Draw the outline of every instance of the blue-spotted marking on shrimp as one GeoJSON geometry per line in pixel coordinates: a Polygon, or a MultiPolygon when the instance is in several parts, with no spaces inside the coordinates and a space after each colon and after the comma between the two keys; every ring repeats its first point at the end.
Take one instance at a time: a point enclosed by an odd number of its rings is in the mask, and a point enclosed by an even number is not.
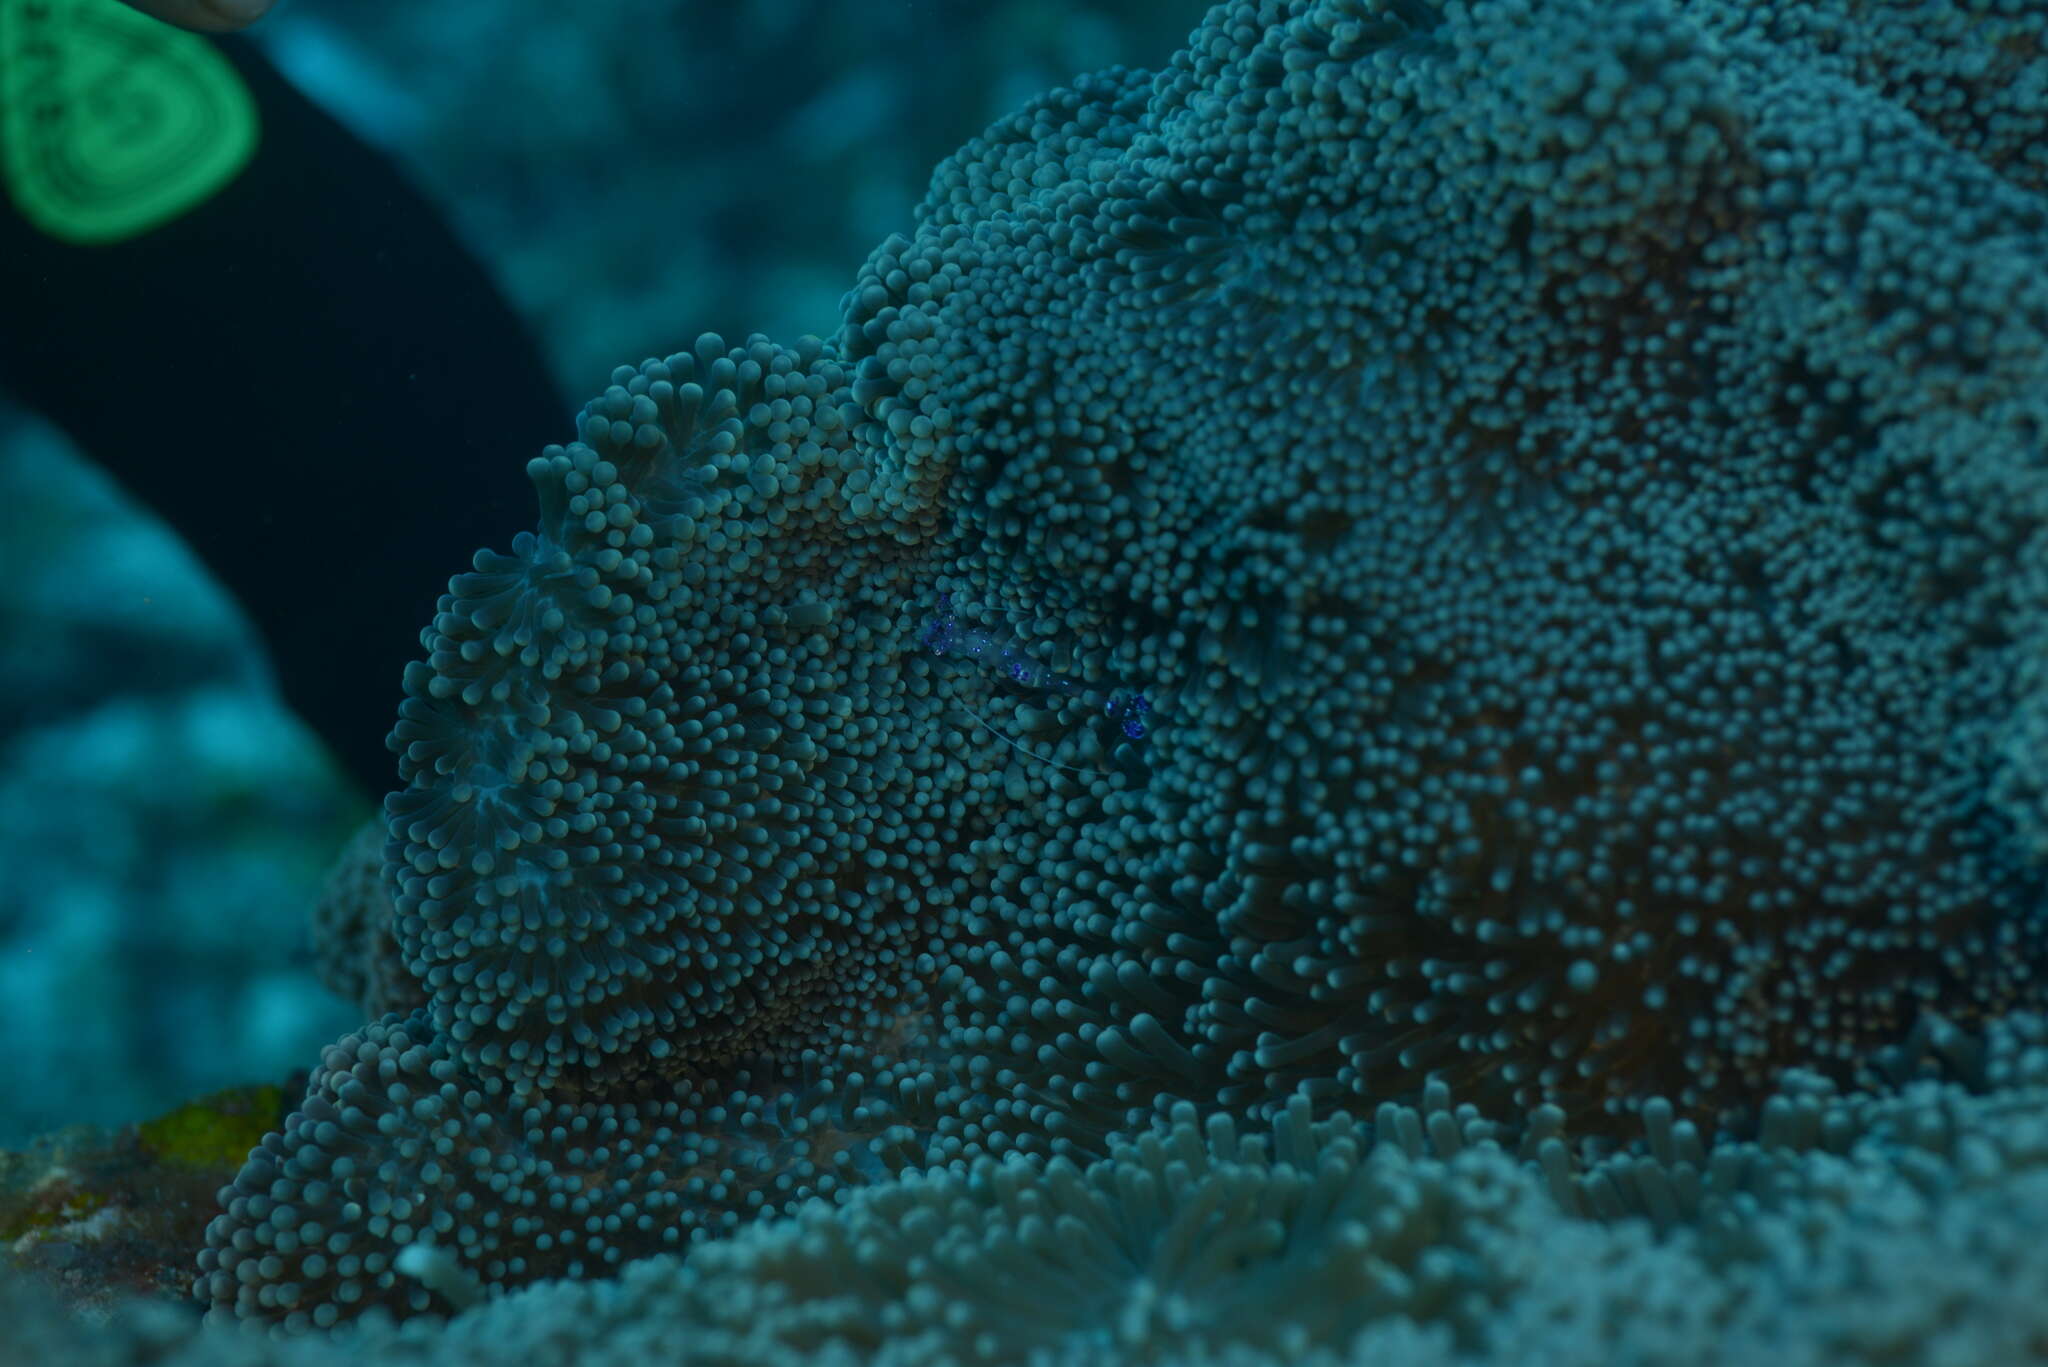
{"type": "MultiPolygon", "coordinates": [[[[1030,655],[1022,643],[1013,638],[961,623],[949,592],[939,594],[934,612],[919,633],[919,644],[934,656],[969,660],[1012,685],[1077,698],[1113,724],[1124,739],[1135,743],[1146,736],[1152,711],[1151,698],[1140,690],[1102,688],[1052,670],[1030,655]]],[[[1103,772],[1065,764],[1031,750],[985,720],[971,708],[958,703],[976,723],[1005,744],[1032,759],[1074,773],[1103,772]]]]}

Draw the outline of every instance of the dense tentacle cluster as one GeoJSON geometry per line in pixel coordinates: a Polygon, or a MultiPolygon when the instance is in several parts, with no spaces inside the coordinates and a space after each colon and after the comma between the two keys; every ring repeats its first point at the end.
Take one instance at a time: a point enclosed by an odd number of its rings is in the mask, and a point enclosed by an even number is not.
{"type": "Polygon", "coordinates": [[[733,1069],[711,1090],[679,1083],[655,1097],[581,1103],[514,1093],[500,1076],[466,1069],[422,1015],[386,1018],[328,1048],[301,1107],[254,1154],[225,1201],[230,1235],[202,1257],[202,1289],[247,1317],[321,1328],[373,1306],[401,1314],[458,1309],[489,1289],[613,1271],[630,1260],[731,1232],[801,1193],[826,1194],[916,1161],[936,1107],[949,1098],[939,1077],[901,1063],[911,1049],[900,1038],[878,1041],[893,1057],[808,1054],[786,1078],[767,1060],[733,1069]],[[406,1266],[405,1251],[434,1258],[435,1278],[406,1266]]]}
{"type": "Polygon", "coordinates": [[[813,1014],[805,999],[883,992],[845,959],[908,947],[928,936],[901,866],[866,862],[868,810],[902,805],[915,768],[882,742],[903,709],[889,642],[905,630],[884,574],[862,579],[838,518],[864,472],[847,456],[845,383],[816,344],[789,351],[758,341],[731,352],[709,337],[696,350],[628,372],[584,414],[580,442],[550,450],[528,467],[542,504],[539,529],[455,579],[426,639],[430,657],[412,671],[397,736],[409,787],[391,799],[399,933],[433,998],[436,1022],[468,1062],[544,1085],[592,1086],[616,1077],[708,1066],[813,1014]]]}
{"type": "Polygon", "coordinates": [[[204,1295],[246,1316],[308,1324],[365,1303],[417,1310],[440,1294],[397,1265],[405,1237],[453,1252],[444,1285],[501,1290],[546,1271],[586,1272],[883,1174],[1010,1155],[1082,1161],[1189,1104],[1257,1121],[1293,1104],[1354,1115],[1438,1085],[1533,1133],[1744,1124],[1789,1069],[1845,1081],[1930,1012],[1988,1019],[2041,994],[2048,739],[2042,528],[2048,527],[2048,234],[2024,102],[1961,90],[2042,80],[2042,16],[1945,13],[1922,28],[1885,6],[1657,0],[1251,0],[1219,8],[1163,73],[1106,72],[1040,98],[938,167],[915,231],[876,249],[830,343],[718,342],[617,374],[572,441],[533,462],[540,525],[450,583],[395,733],[409,787],[389,801],[397,935],[429,1006],[332,1056],[292,1125],[252,1160],[213,1231],[204,1295]],[[1028,666],[974,669],[929,648],[934,604],[1028,666]],[[1153,708],[1142,744],[1086,703],[1140,688],[1153,708]]]}
{"type": "MultiPolygon", "coordinates": [[[[475,1310],[443,1328],[371,1326],[355,1339],[196,1344],[214,1351],[168,1355],[162,1367],[324,1367],[331,1362],[580,1364],[584,1367],[843,1362],[925,1367],[1038,1360],[1073,1363],[1616,1362],[1699,1365],[1735,1357],[1804,1363],[2025,1361],[2048,1329],[2048,1309],[2026,1289],[2048,1272],[2037,1224],[2048,1212],[2048,1027],[2024,1017],[1979,1038],[1944,1030],[1949,1062],[1992,1092],[1925,1080],[1893,1096],[1837,1096],[1811,1075],[1769,1101],[1757,1140],[1710,1143],[1662,1106],[1647,1111],[1645,1151],[1580,1164],[1546,1115],[1519,1143],[1434,1087],[1418,1107],[1381,1105],[1369,1126],[1347,1113],[1316,1122],[1306,1097],[1252,1127],[1184,1106],[1143,1136],[1115,1139],[1096,1162],[986,1156],[808,1205],[789,1219],[760,1221],[684,1257],[654,1255],[607,1282],[552,1281],[475,1310]]],[[[405,1274],[463,1294],[430,1249],[411,1245],[405,1274]]]]}
{"type": "Polygon", "coordinates": [[[367,1020],[394,1012],[407,1013],[424,1003],[424,995],[393,935],[390,897],[385,878],[385,848],[388,838],[384,821],[374,817],[355,833],[329,871],[323,893],[310,918],[315,963],[323,984],[344,1000],[357,1004],[367,1020]]]}

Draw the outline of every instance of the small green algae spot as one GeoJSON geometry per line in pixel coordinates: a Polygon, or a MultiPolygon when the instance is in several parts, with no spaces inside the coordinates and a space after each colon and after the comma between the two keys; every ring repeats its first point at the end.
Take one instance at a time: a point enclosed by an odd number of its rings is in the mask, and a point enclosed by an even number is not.
{"type": "Polygon", "coordinates": [[[268,1131],[278,1128],[284,1115],[284,1093],[275,1085],[260,1085],[220,1092],[188,1102],[139,1126],[136,1133],[144,1150],[159,1160],[196,1166],[238,1167],[268,1131]]]}

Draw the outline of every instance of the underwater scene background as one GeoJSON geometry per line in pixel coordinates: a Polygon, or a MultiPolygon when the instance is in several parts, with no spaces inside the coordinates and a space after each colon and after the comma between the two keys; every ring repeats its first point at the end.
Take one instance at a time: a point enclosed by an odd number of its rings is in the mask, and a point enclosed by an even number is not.
{"type": "Polygon", "coordinates": [[[1231,0],[1227,3],[287,4],[228,22],[220,0],[0,0],[0,1010],[0,1364],[501,1363],[2021,1363],[2048,1353],[2048,8],[2041,0],[1231,0]]]}

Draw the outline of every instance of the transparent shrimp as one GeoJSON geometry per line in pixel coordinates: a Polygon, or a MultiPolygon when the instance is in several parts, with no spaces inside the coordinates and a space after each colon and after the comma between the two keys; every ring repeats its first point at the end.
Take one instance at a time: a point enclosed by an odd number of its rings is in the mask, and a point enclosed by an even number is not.
{"type": "MultiPolygon", "coordinates": [[[[919,633],[919,644],[934,656],[964,658],[1017,686],[1078,698],[1113,723],[1127,740],[1135,742],[1147,734],[1152,707],[1149,697],[1141,691],[1101,689],[1047,668],[1015,640],[962,624],[954,610],[951,593],[941,593],[934,612],[919,633]]],[[[1077,774],[1105,772],[1065,764],[1031,750],[982,718],[974,709],[956,699],[956,703],[985,730],[1011,748],[1036,761],[1077,774]]]]}

